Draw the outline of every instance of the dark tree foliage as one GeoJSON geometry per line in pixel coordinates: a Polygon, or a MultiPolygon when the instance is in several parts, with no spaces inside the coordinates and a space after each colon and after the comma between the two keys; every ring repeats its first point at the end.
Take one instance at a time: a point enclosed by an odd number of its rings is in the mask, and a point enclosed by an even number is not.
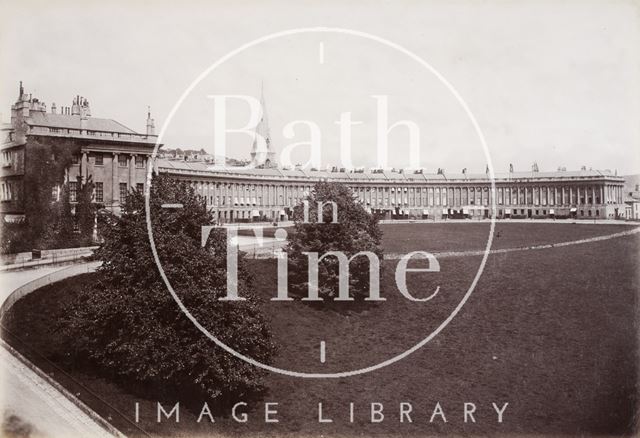
{"type": "Polygon", "coordinates": [[[77,202],[75,212],[79,233],[79,243],[82,245],[91,245],[93,242],[93,236],[96,214],[96,206],[92,203],[94,186],[91,175],[89,176],[87,181],[83,183],[81,178],[78,178],[78,187],[77,202]]]}
{"type": "Polygon", "coordinates": [[[45,232],[45,240],[54,244],[46,246],[56,246],[65,245],[72,246],[71,242],[75,239],[74,228],[74,219],[70,202],[70,193],[68,184],[63,184],[60,191],[59,201],[52,203],[50,217],[50,225],[45,232]]]}
{"type": "Polygon", "coordinates": [[[27,154],[23,187],[24,197],[23,197],[25,216],[25,240],[35,247],[45,247],[47,238],[52,235],[51,228],[51,214],[53,208],[51,200],[52,188],[63,184],[66,170],[72,162],[72,156],[80,151],[80,146],[68,139],[57,139],[53,142],[35,137],[31,139],[27,154]]]}
{"type": "MultiPolygon", "coordinates": [[[[262,388],[262,371],[224,351],[203,335],[181,311],[164,284],[154,261],[147,232],[143,193],[132,191],[126,200],[120,217],[102,213],[99,220],[104,242],[94,255],[104,262],[96,274],[93,286],[84,290],[69,309],[61,327],[75,360],[90,363],[124,382],[132,382],[154,388],[164,387],[173,394],[203,394],[221,402],[244,396],[262,388]]],[[[214,229],[205,247],[201,247],[201,226],[212,223],[212,217],[203,200],[187,184],[172,180],[167,176],[159,176],[153,179],[150,204],[155,245],[165,273],[181,300],[199,322],[223,342],[243,354],[269,364],[275,352],[269,328],[258,308],[251,290],[251,277],[241,257],[238,292],[246,301],[223,302],[217,299],[226,295],[226,238],[222,230],[214,229]],[[182,209],[162,209],[162,203],[182,203],[182,209]]]]}
{"type": "Polygon", "coordinates": [[[54,248],[77,245],[75,237],[68,231],[73,229],[73,219],[70,214],[71,208],[63,185],[65,178],[65,172],[71,164],[73,155],[79,153],[80,147],[77,143],[69,139],[57,138],[54,143],[50,140],[34,136],[30,139],[25,158],[25,172],[23,183],[21,200],[25,214],[25,220],[19,224],[0,224],[0,250],[4,253],[27,251],[33,248],[54,248]],[[61,186],[61,200],[57,202],[52,202],[52,189],[56,186],[61,186]]]}
{"type": "MultiPolygon", "coordinates": [[[[289,237],[289,242],[286,250],[289,260],[289,283],[291,290],[300,295],[306,295],[308,291],[308,257],[302,252],[317,252],[320,256],[329,251],[342,251],[348,258],[361,251],[369,251],[375,253],[381,261],[383,252],[381,245],[382,232],[379,227],[377,219],[366,211],[363,206],[354,199],[354,195],[348,187],[339,183],[329,182],[321,182],[316,184],[311,194],[305,197],[309,204],[308,224],[304,222],[303,203],[294,208],[293,218],[295,223],[294,232],[289,237]],[[332,208],[330,204],[325,204],[322,211],[323,223],[318,223],[318,204],[320,202],[334,201],[337,205],[338,215],[338,223],[332,223],[332,208]]],[[[321,260],[319,264],[319,297],[324,298],[332,298],[338,295],[339,264],[336,257],[330,256],[321,260]]],[[[358,298],[369,295],[369,262],[366,257],[360,256],[353,259],[349,267],[349,288],[351,296],[358,298]]]]}

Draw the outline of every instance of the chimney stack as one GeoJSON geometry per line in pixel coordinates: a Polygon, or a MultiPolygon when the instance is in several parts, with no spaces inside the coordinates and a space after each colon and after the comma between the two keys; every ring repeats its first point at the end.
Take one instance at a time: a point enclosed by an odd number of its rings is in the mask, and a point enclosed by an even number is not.
{"type": "Polygon", "coordinates": [[[52,102],[51,111],[52,114],[57,114],[57,108],[55,102],[52,102]]]}
{"type": "Polygon", "coordinates": [[[149,105],[148,107],[148,111],[146,125],[146,132],[147,136],[150,136],[155,135],[155,126],[154,119],[151,118],[150,107],[149,105]]]}

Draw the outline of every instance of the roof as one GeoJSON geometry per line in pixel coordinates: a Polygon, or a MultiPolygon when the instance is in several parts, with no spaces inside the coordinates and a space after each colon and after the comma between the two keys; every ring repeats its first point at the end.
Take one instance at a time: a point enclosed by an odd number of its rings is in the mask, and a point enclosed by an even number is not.
{"type": "MultiPolygon", "coordinates": [[[[379,173],[365,172],[336,172],[293,169],[289,170],[269,168],[265,169],[254,168],[250,169],[238,167],[217,168],[206,163],[180,160],[159,159],[156,160],[158,168],[178,171],[209,173],[212,176],[220,176],[227,175],[239,177],[243,176],[250,177],[267,178],[271,177],[280,178],[294,178],[327,179],[343,181],[366,182],[380,181],[395,182],[421,182],[428,181],[433,182],[438,181],[445,182],[449,180],[486,182],[489,178],[486,173],[467,174],[459,173],[452,174],[414,173],[405,173],[385,171],[379,173]]],[[[611,171],[585,170],[573,171],[535,172],[530,171],[524,172],[504,172],[495,174],[496,180],[511,180],[534,179],[609,177],[614,177],[611,171]]]]}
{"type": "Polygon", "coordinates": [[[81,119],[79,115],[54,114],[38,111],[32,111],[29,118],[26,120],[29,125],[36,126],[40,126],[56,128],[75,129],[82,129],[94,131],[112,132],[136,134],[136,132],[120,123],[112,119],[108,119],[91,117],[87,117],[83,127],[81,124],[81,119]]]}

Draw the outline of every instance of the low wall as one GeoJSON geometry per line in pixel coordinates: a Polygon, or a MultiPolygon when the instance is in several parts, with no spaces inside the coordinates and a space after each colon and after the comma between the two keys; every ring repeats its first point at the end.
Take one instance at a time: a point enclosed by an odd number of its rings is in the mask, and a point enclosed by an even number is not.
{"type": "Polygon", "coordinates": [[[92,262],[72,265],[42,276],[23,285],[14,290],[5,300],[0,307],[0,319],[8,309],[12,307],[15,302],[34,291],[49,284],[57,282],[67,278],[90,272],[94,272],[102,263],[101,261],[92,262]]]}
{"type": "MultiPolygon", "coordinates": [[[[73,265],[50,273],[29,282],[15,289],[5,300],[0,307],[0,318],[20,299],[38,289],[45,286],[68,278],[86,273],[94,272],[103,262],[100,261],[85,263],[73,265]]],[[[8,351],[24,365],[30,369],[49,384],[94,421],[106,432],[110,435],[119,438],[127,438],[122,433],[76,397],[51,377],[45,373],[4,341],[0,339],[0,346],[8,351]]]]}
{"type": "Polygon", "coordinates": [[[95,246],[90,247],[68,248],[63,249],[41,250],[41,258],[33,260],[31,252],[25,252],[13,254],[0,255],[0,271],[19,269],[42,265],[66,262],[80,259],[91,255],[99,247],[95,246]]]}

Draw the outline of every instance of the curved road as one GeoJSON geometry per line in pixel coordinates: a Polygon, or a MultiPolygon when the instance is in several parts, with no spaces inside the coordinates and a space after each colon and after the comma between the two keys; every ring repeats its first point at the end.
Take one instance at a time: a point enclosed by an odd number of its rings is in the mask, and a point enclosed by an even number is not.
{"type": "MultiPolygon", "coordinates": [[[[33,438],[77,438],[110,437],[114,436],[74,404],[57,389],[20,361],[4,345],[0,345],[0,409],[3,415],[0,436],[8,436],[12,427],[23,427],[31,431],[29,436],[33,438]]],[[[16,288],[31,281],[59,270],[70,267],[66,266],[52,266],[0,273],[0,306],[16,288]]]]}

